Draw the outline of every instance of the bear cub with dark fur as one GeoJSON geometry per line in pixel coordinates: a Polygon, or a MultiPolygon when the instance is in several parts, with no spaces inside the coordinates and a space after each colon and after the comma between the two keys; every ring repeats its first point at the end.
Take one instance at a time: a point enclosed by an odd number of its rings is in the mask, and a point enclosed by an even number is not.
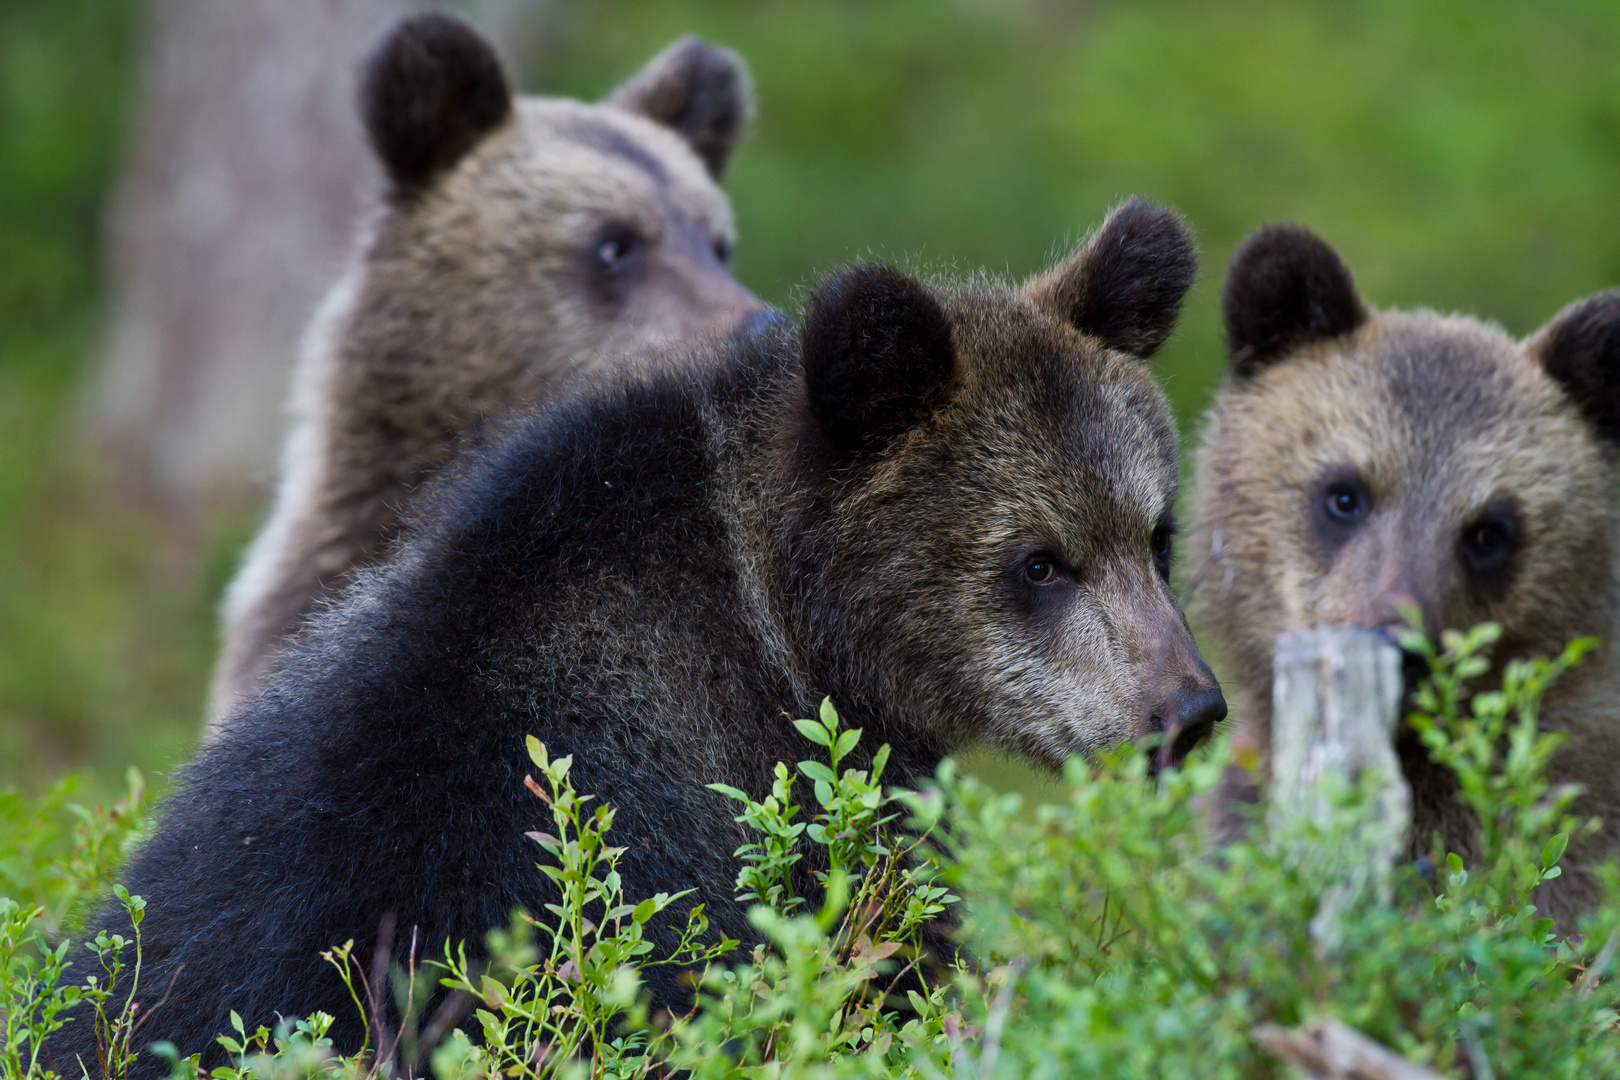
{"type": "Polygon", "coordinates": [[[461,20],[432,12],[407,17],[383,38],[363,68],[360,101],[361,117],[387,178],[386,197],[348,272],[331,293],[311,329],[293,381],[293,416],[275,507],[228,593],[210,718],[217,724],[240,697],[254,690],[301,622],[346,584],[354,567],[376,560],[425,484],[461,450],[481,442],[511,413],[545,399],[577,376],[606,366],[646,362],[662,343],[727,332],[738,318],[761,305],[726,269],[735,233],[729,205],[717,183],[751,108],[746,72],[736,55],[689,37],[668,48],[604,103],[513,96],[492,48],[461,20]]]}
{"type": "MultiPolygon", "coordinates": [[[[208,1056],[233,1007],[251,1024],[322,1009],[336,1016],[335,1046],[352,1051],[361,1038],[352,1003],[319,951],[350,938],[370,957],[385,912],[424,956],[459,938],[475,946],[517,906],[541,913],[552,892],[529,839],[541,810],[524,786],[527,734],[572,757],[576,788],[614,806],[627,895],[696,888],[718,936],[755,937],[732,890],[743,832],[715,780],[763,795],[774,763],[805,756],[791,718],[810,714],[825,694],[865,733],[861,754],[890,743],[889,780],[914,785],[951,749],[980,738],[1053,767],[1067,757],[1160,730],[1182,747],[1208,731],[1226,708],[1167,584],[1179,466],[1174,420],[1144,361],[1169,335],[1195,266],[1190,237],[1171,213],[1134,201],[1117,210],[1078,254],[1017,290],[989,282],[935,288],[884,266],[861,266],[829,277],[811,297],[801,330],[778,318],[702,355],[550,406],[440,493],[393,560],[370,572],[302,637],[267,689],[244,705],[186,772],[123,881],[147,899],[143,984],[175,988],[141,1033],[208,1056]]],[[[648,985],[656,1006],[688,1000],[676,973],[656,968],[648,985]]],[[[654,931],[661,951],[673,944],[669,924],[654,931]]]]}
{"type": "MultiPolygon", "coordinates": [[[[1220,644],[1243,725],[1234,737],[1262,766],[1270,743],[1272,648],[1279,632],[1329,624],[1376,628],[1403,626],[1401,603],[1419,606],[1428,634],[1494,620],[1504,627],[1495,660],[1557,653],[1577,635],[1600,634],[1603,648],[1553,684],[1543,704],[1542,723],[1569,736],[1552,765],[1553,779],[1586,787],[1576,811],[1604,819],[1599,836],[1571,849],[1564,874],[1549,885],[1541,905],[1563,920],[1598,898],[1587,864],[1620,851],[1620,576],[1620,289],[1572,304],[1531,337],[1516,342],[1498,327],[1468,317],[1368,309],[1336,251],[1305,229],[1280,225],[1254,233],[1234,255],[1223,298],[1231,360],[1228,378],[1207,420],[1197,461],[1195,558],[1211,559],[1194,603],[1194,620],[1220,644]]],[[[1397,743],[1414,796],[1414,854],[1427,854],[1436,831],[1466,856],[1475,831],[1447,770],[1432,763],[1413,732],[1404,731],[1397,743]]],[[[1252,780],[1234,771],[1229,793],[1242,797],[1252,780]]]]}

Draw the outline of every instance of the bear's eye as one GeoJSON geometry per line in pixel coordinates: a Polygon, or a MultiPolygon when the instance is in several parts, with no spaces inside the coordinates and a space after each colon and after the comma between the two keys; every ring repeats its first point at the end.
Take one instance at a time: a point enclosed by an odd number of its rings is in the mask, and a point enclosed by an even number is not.
{"type": "Polygon", "coordinates": [[[718,238],[713,241],[712,248],[714,254],[717,260],[723,264],[729,264],[732,256],[732,248],[730,243],[724,238],[718,238]]]}
{"type": "Polygon", "coordinates": [[[1169,580],[1173,556],[1173,541],[1177,530],[1173,519],[1167,513],[1156,527],[1151,539],[1151,548],[1156,569],[1164,580],[1169,580]]]}
{"type": "Polygon", "coordinates": [[[1343,463],[1328,470],[1311,493],[1311,529],[1319,556],[1328,560],[1335,558],[1337,553],[1352,537],[1372,511],[1372,499],[1367,485],[1356,466],[1343,463]]]}
{"type": "Polygon", "coordinates": [[[1031,583],[1037,585],[1049,585],[1055,583],[1062,574],[1056,559],[1047,555],[1039,554],[1030,557],[1025,563],[1025,577],[1031,583]]]}
{"type": "Polygon", "coordinates": [[[1364,517],[1368,507],[1366,494],[1359,484],[1349,481],[1341,480],[1330,483],[1326,488],[1324,495],[1324,509],[1330,519],[1343,524],[1354,524],[1364,517]]]}
{"type": "Polygon", "coordinates": [[[643,247],[644,243],[639,236],[626,227],[614,227],[605,231],[599,238],[595,254],[598,262],[603,269],[611,273],[621,271],[626,265],[643,247]]]}
{"type": "Polygon", "coordinates": [[[1511,560],[1517,546],[1518,534],[1517,517],[1507,505],[1495,505],[1490,507],[1477,519],[1463,529],[1459,539],[1460,552],[1469,569],[1476,575],[1488,575],[1502,571],[1511,560]]]}

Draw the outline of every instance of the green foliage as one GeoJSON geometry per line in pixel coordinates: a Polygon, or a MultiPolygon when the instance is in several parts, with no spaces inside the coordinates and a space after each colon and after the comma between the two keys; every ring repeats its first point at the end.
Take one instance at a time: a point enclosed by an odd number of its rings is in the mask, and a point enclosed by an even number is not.
{"type": "Polygon", "coordinates": [[[92,901],[107,893],[113,870],[141,833],[145,809],[145,782],[139,771],[131,767],[126,774],[127,793],[110,807],[89,808],[69,799],[82,782],[78,776],[66,776],[37,799],[30,799],[13,790],[0,791],[0,894],[13,899],[25,909],[38,909],[37,922],[46,935],[57,936],[92,901]]]}
{"type": "Polygon", "coordinates": [[[923,858],[932,830],[902,838],[891,828],[907,795],[883,789],[879,781],[890,748],[880,746],[869,770],[839,767],[861,740],[861,729],[842,729],[833,703],[823,700],[817,720],[796,720],[799,733],[828,752],[829,762],[800,761],[797,769],[812,782],[818,811],[806,825],[788,825],[802,809],[791,802],[792,779],[778,763],[771,795],[760,803],[725,785],[710,785],[742,804],[739,820],[768,839],[737,849],[744,862],[736,883],[741,897],[757,900],[749,919],[764,939],[745,962],[732,968],[710,967],[702,978],[699,1009],[671,1026],[669,1062],[696,1077],[911,1075],[908,1058],[938,1052],[952,1011],[943,984],[929,986],[921,977],[920,938],[927,924],[958,899],[935,881],[935,866],[923,858]],[[824,850],[825,867],[811,873],[822,901],[814,915],[805,911],[809,899],[793,891],[790,872],[801,854],[780,839],[801,833],[824,850]]]}
{"type": "Polygon", "coordinates": [[[654,944],[643,935],[648,924],[690,891],[627,901],[616,866],[625,849],[607,844],[615,813],[606,805],[587,811],[588,797],[576,794],[568,780],[571,757],[551,760],[544,745],[530,736],[529,751],[542,779],[525,778],[530,788],[550,809],[555,833],[529,834],[550,858],[539,865],[561,892],[560,902],[546,905],[549,918],[519,917],[517,934],[494,938],[492,973],[480,974],[462,950],[446,956],[445,986],[479,1000],[476,1016],[483,1038],[478,1045],[458,1037],[434,1055],[434,1068],[444,1077],[509,1075],[534,1080],[583,1072],[613,1078],[643,1076],[655,1059],[648,1056],[644,1006],[637,1005],[643,970],[658,966],[702,967],[736,947],[735,940],[704,943],[709,926],[701,904],[688,911],[678,944],[668,956],[652,956],[654,944]],[[642,1020],[629,1031],[623,1030],[626,1018],[642,1020]]]}
{"type": "MultiPolygon", "coordinates": [[[[530,789],[550,813],[550,831],[531,833],[560,896],[539,920],[518,912],[510,929],[491,935],[485,963],[454,947],[436,961],[370,977],[345,944],[326,953],[369,1027],[366,1049],[347,1059],[332,1054],[325,1014],[249,1030],[238,1015],[219,1040],[233,1058],[218,1080],[357,1080],[388,1075],[638,1080],[680,1070],[700,1080],[759,1078],[1203,1077],[1260,1080],[1292,1074],[1256,1042],[1256,1027],[1332,1016],[1444,1077],[1620,1077],[1620,981],[1611,981],[1620,940],[1620,868],[1599,869],[1608,899],[1573,933],[1537,916],[1534,890],[1555,877],[1571,834],[1570,791],[1548,787],[1542,773],[1558,737],[1536,732],[1535,717],[1545,686],[1591,646],[1579,640],[1557,659],[1507,663],[1501,689],[1480,690],[1496,628],[1445,635],[1439,649],[1410,634],[1406,643],[1434,664],[1411,719],[1481,825],[1472,863],[1455,852],[1395,868],[1390,889],[1350,893],[1330,939],[1313,928],[1339,869],[1312,853],[1351,843],[1376,808],[1380,777],[1340,785],[1325,816],[1303,824],[1312,843],[1262,828],[1224,847],[1209,840],[1203,810],[1227,762],[1218,749],[1152,781],[1138,746],[1067,766],[1064,800],[1025,813],[1017,795],[999,793],[946,763],[928,792],[901,793],[881,787],[882,749],[869,769],[845,767],[862,734],[843,727],[830,703],[798,729],[827,756],[797,764],[815,794],[809,807],[794,803],[794,777],[781,765],[764,800],[723,787],[758,840],[741,848],[738,884],[761,942],[740,956],[733,941],[711,942],[700,906],[687,911],[678,947],[655,957],[645,928],[679,910],[680,895],[625,897],[609,835],[615,813],[572,789],[570,763],[532,739],[530,789]],[[691,971],[699,1000],[684,1016],[650,1018],[639,990],[647,968],[672,963],[691,971]],[[966,952],[947,967],[924,965],[920,946],[958,894],[966,900],[955,931],[966,952]],[[403,1025],[388,1031],[380,996],[391,989],[403,1025]]],[[[140,899],[119,891],[133,934],[95,936],[98,971],[77,981],[40,927],[44,907],[0,901],[0,969],[7,1077],[47,1080],[41,1045],[67,1018],[96,1025],[102,1055],[83,1070],[94,1077],[123,1077],[139,1047],[140,899]]],[[[197,1058],[154,1045],[179,1080],[196,1080],[197,1058]]],[[[83,829],[78,866],[96,866],[94,831],[83,829]]]]}
{"type": "MultiPolygon", "coordinates": [[[[1610,898],[1577,935],[1559,939],[1528,898],[1536,884],[1556,875],[1568,828],[1568,792],[1550,793],[1539,773],[1557,738],[1535,732],[1534,715],[1546,681],[1574,661],[1589,643],[1579,642],[1556,661],[1512,665],[1501,690],[1474,694],[1462,711],[1463,682],[1486,671],[1479,651],[1496,636],[1495,628],[1446,637],[1443,653],[1413,639],[1438,665],[1413,718],[1440,760],[1454,767],[1487,837],[1472,868],[1452,853],[1440,873],[1421,863],[1397,868],[1390,902],[1365,892],[1340,916],[1338,945],[1326,950],[1311,933],[1325,886],[1293,846],[1258,830],[1241,842],[1217,848],[1204,833],[1199,804],[1214,793],[1225,759],[1218,753],[1149,785],[1141,754],[1114,755],[1097,772],[1071,762],[1067,803],[1038,808],[1033,824],[1020,817],[1017,799],[945,770],[947,880],[965,896],[985,959],[1020,971],[1014,1008],[1002,1020],[1000,1075],[1028,1077],[1266,1077],[1288,1075],[1254,1043],[1254,1025],[1268,1020],[1289,1027],[1311,1016],[1329,1014],[1443,1075],[1566,1077],[1620,1076],[1614,990],[1591,963],[1620,925],[1613,867],[1603,871],[1610,898]]],[[[1372,809],[1372,785],[1344,790],[1334,819],[1322,826],[1317,842],[1331,846],[1353,832],[1372,809]]],[[[969,1017],[987,1033],[996,1016],[980,996],[969,1017]]]]}
{"type": "MultiPolygon", "coordinates": [[[[14,791],[0,792],[0,1022],[0,1076],[22,1078],[47,1077],[47,1060],[41,1057],[45,1039],[69,1021],[72,1007],[84,1000],[98,1025],[107,1035],[109,1050],[120,1040],[126,1051],[134,1020],[129,1014],[116,1014],[110,1023],[104,1013],[122,974],[122,939],[97,936],[97,949],[106,969],[93,981],[68,978],[70,942],[61,936],[85,916],[87,907],[108,892],[113,869],[140,834],[144,815],[145,785],[137,769],[128,770],[126,795],[112,806],[90,809],[68,799],[79,785],[78,777],[66,777],[37,799],[30,800],[14,791]]],[[[138,927],[139,898],[131,898],[118,886],[118,895],[138,927]]],[[[122,1075],[114,1067],[104,1075],[122,1075]]]]}
{"type": "MultiPolygon", "coordinates": [[[[1554,751],[1564,741],[1562,735],[1537,733],[1536,714],[1546,685],[1598,645],[1597,638],[1578,638],[1556,659],[1513,660],[1504,666],[1501,690],[1473,693],[1468,701],[1471,717],[1459,718],[1467,683],[1490,670],[1485,650],[1500,638],[1501,627],[1487,622],[1464,634],[1449,630],[1442,635],[1442,652],[1414,629],[1402,635],[1402,646],[1427,658],[1435,675],[1415,695],[1416,712],[1409,719],[1435,758],[1457,776],[1461,796],[1479,824],[1479,864],[1491,874],[1482,894],[1498,912],[1524,905],[1538,884],[1562,875],[1558,863],[1577,823],[1566,815],[1577,792],[1568,786],[1554,790],[1542,775],[1554,751]]],[[[1452,874],[1461,873],[1460,857],[1450,856],[1452,874]]],[[[1408,618],[1418,626],[1421,616],[1414,612],[1408,618]]]]}
{"type": "MultiPolygon", "coordinates": [[[[134,1041],[145,1015],[137,997],[141,959],[140,924],[144,917],[144,901],[116,884],[112,889],[130,921],[133,937],[98,931],[89,946],[100,970],[76,981],[67,977],[72,940],[51,941],[46,932],[48,907],[22,905],[9,896],[0,896],[0,1031],[4,1031],[4,1044],[0,1046],[0,1075],[12,1080],[52,1080],[57,1076],[123,1080],[137,1056],[134,1041]],[[97,1056],[94,1062],[55,1062],[45,1044],[48,1037],[69,1022],[92,1024],[96,1034],[97,1056]]],[[[99,838],[86,829],[76,834],[74,853],[66,858],[69,865],[96,867],[93,850],[99,838]]],[[[90,882],[65,871],[45,879],[70,896],[84,896],[90,882]]],[[[59,895],[47,899],[58,911],[70,906],[59,895]]]]}
{"type": "Polygon", "coordinates": [[[0,1074],[9,1077],[30,1077],[41,1075],[44,1040],[67,1022],[63,1013],[79,999],[79,987],[63,981],[69,944],[65,941],[52,948],[38,925],[43,908],[25,908],[9,897],[0,899],[0,1000],[3,1004],[3,1041],[0,1045],[0,1074]]]}

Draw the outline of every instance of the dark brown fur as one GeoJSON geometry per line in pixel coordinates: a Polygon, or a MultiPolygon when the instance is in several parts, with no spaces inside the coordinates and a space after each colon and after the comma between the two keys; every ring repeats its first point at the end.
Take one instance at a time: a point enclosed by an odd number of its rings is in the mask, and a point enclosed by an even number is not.
{"type": "MultiPolygon", "coordinates": [[[[764,795],[774,762],[803,759],[807,745],[791,725],[828,694],[865,737],[849,763],[862,768],[881,743],[893,746],[886,782],[915,785],[950,748],[983,738],[1047,765],[1163,727],[1199,727],[1225,709],[1170,592],[1160,533],[1180,478],[1175,428],[1164,396],[1139,358],[1114,349],[1031,290],[984,282],[934,289],[883,267],[836,274],[812,299],[802,332],[783,319],[684,362],[599,382],[542,410],[446,483],[393,559],[368,573],[300,639],[263,694],[245,702],[184,776],[123,881],[147,900],[142,983],[175,988],[141,1033],[218,1061],[212,1037],[235,1007],[250,1025],[326,1009],[338,1051],[356,1050],[362,1033],[344,988],[318,952],[349,938],[369,957],[384,912],[397,916],[396,954],[414,937],[424,957],[461,938],[473,949],[520,904],[542,917],[555,893],[528,838],[544,810],[524,788],[526,734],[573,758],[572,783],[617,809],[614,832],[629,897],[694,888],[671,920],[703,901],[716,935],[757,938],[732,890],[745,832],[712,781],[764,795]],[[869,439],[849,426],[857,416],[874,426],[869,439]]],[[[1123,257],[1109,274],[1185,274],[1191,240],[1169,219],[1179,240],[1172,267],[1123,257]]],[[[689,1001],[673,970],[648,971],[655,1005],[689,1001]]],[[[60,1033],[58,1055],[87,1046],[88,1024],[60,1033]]],[[[1096,269],[1085,249],[1055,275],[1081,277],[1096,269]]],[[[660,952],[674,941],[670,921],[647,928],[660,952]]],[[[1105,224],[1096,247],[1118,239],[1105,224]]]]}
{"type": "MultiPolygon", "coordinates": [[[[1574,305],[1523,343],[1474,318],[1367,310],[1333,249],[1303,229],[1264,229],[1239,248],[1224,292],[1232,370],[1206,422],[1197,462],[1196,531],[1191,550],[1201,578],[1192,612],[1227,664],[1239,718],[1239,757],[1263,762],[1269,742],[1272,645],[1279,632],[1317,625],[1396,626],[1402,601],[1418,605],[1430,634],[1492,620],[1505,627],[1496,658],[1555,654],[1576,635],[1616,636],[1620,599],[1616,570],[1620,467],[1612,421],[1620,394],[1620,294],[1608,293],[1574,305]]],[[[1598,840],[1573,853],[1574,867],[1553,885],[1547,902],[1565,916],[1594,900],[1593,881],[1578,863],[1619,851],[1620,670],[1612,644],[1553,686],[1542,719],[1572,739],[1555,761],[1556,778],[1588,787],[1578,809],[1608,821],[1598,840]]],[[[1424,854],[1438,831],[1453,849],[1469,854],[1473,829],[1448,777],[1407,732],[1398,743],[1414,793],[1414,848],[1424,854]]]]}
{"type": "Polygon", "coordinates": [[[360,108],[391,182],[389,197],[346,277],[332,292],[310,333],[294,385],[294,417],[275,508],[226,598],[223,655],[212,698],[215,721],[256,684],[300,623],[386,545],[418,490],[462,448],[479,443],[502,417],[547,397],[573,376],[652,354],[660,343],[725,332],[738,316],[760,306],[724,266],[734,237],[729,205],[714,183],[750,107],[745,73],[736,56],[691,38],[675,43],[605,104],[511,97],[491,48],[463,23],[440,13],[408,17],[384,39],[365,67],[360,108]]]}

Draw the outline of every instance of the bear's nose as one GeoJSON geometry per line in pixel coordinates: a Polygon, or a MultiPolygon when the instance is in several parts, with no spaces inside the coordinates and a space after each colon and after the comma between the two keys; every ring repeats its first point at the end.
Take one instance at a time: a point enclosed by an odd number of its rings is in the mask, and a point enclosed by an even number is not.
{"type": "Polygon", "coordinates": [[[1180,764],[1193,749],[1211,734],[1216,724],[1226,717],[1228,710],[1224,696],[1218,687],[1210,687],[1185,696],[1165,701],[1152,719],[1154,730],[1164,732],[1164,742],[1154,757],[1153,764],[1157,768],[1180,764]]]}

